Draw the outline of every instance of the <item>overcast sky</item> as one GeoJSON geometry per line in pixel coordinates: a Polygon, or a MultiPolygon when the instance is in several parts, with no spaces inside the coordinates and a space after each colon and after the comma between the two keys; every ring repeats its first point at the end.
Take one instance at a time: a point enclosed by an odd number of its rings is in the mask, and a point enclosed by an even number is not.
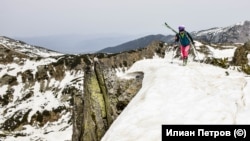
{"type": "Polygon", "coordinates": [[[9,36],[23,36],[28,37],[48,35],[77,34],[85,35],[106,34],[159,34],[171,34],[171,31],[167,30],[163,25],[165,21],[176,28],[177,26],[182,24],[186,25],[187,30],[194,31],[205,29],[217,26],[221,27],[231,25],[238,22],[246,20],[250,20],[250,1],[248,0],[197,0],[123,0],[125,1],[117,0],[1,0],[0,17],[0,35],[9,36]]]}

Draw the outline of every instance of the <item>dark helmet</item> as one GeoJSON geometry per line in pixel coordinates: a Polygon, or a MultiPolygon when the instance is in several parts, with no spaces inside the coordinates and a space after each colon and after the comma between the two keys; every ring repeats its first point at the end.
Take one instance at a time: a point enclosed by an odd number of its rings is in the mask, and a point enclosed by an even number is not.
{"type": "Polygon", "coordinates": [[[178,27],[179,31],[184,31],[185,30],[185,26],[183,25],[181,25],[178,27]]]}

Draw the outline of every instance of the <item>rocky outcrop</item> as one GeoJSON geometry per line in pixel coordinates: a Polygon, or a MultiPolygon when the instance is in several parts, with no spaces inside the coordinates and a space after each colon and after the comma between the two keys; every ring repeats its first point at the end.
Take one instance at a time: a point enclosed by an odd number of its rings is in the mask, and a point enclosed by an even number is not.
{"type": "Polygon", "coordinates": [[[88,140],[95,141],[99,141],[108,129],[112,123],[123,110],[140,89],[142,84],[143,76],[143,72],[138,72],[130,79],[121,79],[116,76],[117,71],[122,71],[127,69],[135,62],[141,59],[147,58],[151,58],[156,55],[162,57],[165,55],[166,48],[163,42],[155,41],[150,44],[147,48],[135,50],[118,54],[101,54],[89,55],[92,63],[85,67],[84,76],[84,92],[82,96],[75,96],[74,100],[73,123],[73,130],[72,141],[83,141],[88,140]]]}
{"type": "MultiPolygon", "coordinates": [[[[25,126],[40,127],[41,129],[50,126],[57,126],[61,123],[66,122],[68,125],[60,130],[66,130],[72,123],[72,117],[65,119],[65,115],[71,116],[74,98],[75,97],[82,94],[83,87],[78,87],[83,84],[83,68],[86,63],[83,55],[76,55],[72,56],[68,55],[48,58],[38,57],[30,57],[17,52],[8,46],[0,44],[0,85],[1,89],[0,94],[1,121],[0,126],[1,133],[0,134],[0,138],[10,136],[28,136],[25,126]],[[51,105],[51,101],[56,102],[55,105],[51,105]],[[59,83],[64,82],[63,85],[59,83]],[[35,101],[37,98],[39,102],[35,101]]],[[[45,134],[48,132],[44,130],[45,134]]]]}
{"type": "Polygon", "coordinates": [[[24,59],[28,57],[27,55],[21,53],[15,52],[10,48],[9,48],[5,45],[0,43],[0,64],[6,64],[16,62],[20,64],[22,64],[24,60],[24,59]]]}
{"type": "Polygon", "coordinates": [[[164,44],[164,42],[158,41],[153,41],[151,44],[144,48],[133,50],[127,51],[122,53],[112,54],[105,54],[99,53],[101,54],[96,54],[92,57],[96,57],[104,66],[111,68],[119,68],[130,67],[132,64],[141,59],[151,58],[154,56],[164,57],[165,55],[166,47],[164,44]]]}
{"type": "Polygon", "coordinates": [[[237,48],[234,54],[233,60],[233,64],[237,66],[245,65],[248,64],[248,55],[250,52],[250,41],[249,41],[244,44],[244,45],[237,48]]]}
{"type": "Polygon", "coordinates": [[[238,47],[235,51],[234,56],[232,62],[233,65],[238,66],[239,66],[239,70],[247,74],[250,74],[249,56],[250,50],[250,41],[246,42],[243,46],[238,47]]]}
{"type": "Polygon", "coordinates": [[[84,81],[84,95],[75,97],[74,103],[73,120],[73,133],[72,140],[77,141],[81,140],[82,141],[86,140],[99,141],[109,127],[116,118],[125,107],[128,103],[139,90],[141,86],[142,76],[138,77],[134,79],[128,80],[127,81],[118,79],[114,71],[110,73],[106,73],[108,68],[103,68],[99,63],[95,62],[94,64],[85,68],[84,81]],[[126,96],[123,95],[130,95],[126,96]]]}

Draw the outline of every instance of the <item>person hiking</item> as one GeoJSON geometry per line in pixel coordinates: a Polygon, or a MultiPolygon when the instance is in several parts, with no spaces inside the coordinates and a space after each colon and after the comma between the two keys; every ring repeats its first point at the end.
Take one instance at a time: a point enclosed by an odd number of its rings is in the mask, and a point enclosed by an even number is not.
{"type": "Polygon", "coordinates": [[[185,65],[187,64],[188,56],[191,43],[194,44],[194,42],[192,37],[189,32],[188,33],[185,29],[185,27],[186,26],[182,25],[178,27],[179,31],[180,32],[176,34],[175,38],[175,42],[180,42],[181,58],[182,56],[183,64],[185,65]]]}

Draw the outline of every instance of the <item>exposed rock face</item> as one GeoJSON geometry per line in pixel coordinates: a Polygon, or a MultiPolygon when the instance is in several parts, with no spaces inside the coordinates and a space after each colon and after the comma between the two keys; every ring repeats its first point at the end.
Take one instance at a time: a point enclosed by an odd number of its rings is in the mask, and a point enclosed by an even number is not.
{"type": "Polygon", "coordinates": [[[155,55],[157,55],[160,57],[164,57],[166,48],[164,45],[164,42],[159,41],[155,41],[151,43],[151,44],[144,48],[140,49],[133,50],[121,53],[115,54],[96,54],[96,57],[100,60],[102,64],[110,68],[127,67],[131,66],[133,63],[141,59],[146,58],[151,58],[155,55]]]}
{"type": "MultiPolygon", "coordinates": [[[[49,128],[52,126],[58,126],[55,124],[68,123],[65,127],[61,126],[62,130],[67,129],[72,122],[72,118],[70,117],[65,118],[65,115],[71,116],[73,104],[74,96],[81,95],[83,92],[82,82],[83,78],[83,69],[85,64],[84,60],[84,56],[73,55],[75,56],[66,55],[46,57],[39,56],[40,53],[37,50],[37,48],[26,45],[23,43],[16,43],[14,40],[6,39],[4,37],[4,41],[0,41],[0,110],[0,140],[8,136],[29,136],[26,130],[26,126],[34,127],[35,129],[40,128],[44,128],[44,134],[48,134],[45,128],[49,128]],[[18,50],[18,48],[23,51],[24,50],[23,46],[27,47],[26,49],[32,48],[27,54],[18,50]],[[60,84],[62,80],[65,84],[60,84]],[[32,54],[33,51],[38,54],[32,54]],[[77,87],[77,85],[81,85],[81,87],[77,87]],[[67,77],[65,76],[71,76],[71,78],[67,77]]],[[[46,49],[38,48],[43,51],[47,53],[46,49]]],[[[37,140],[43,140],[41,137],[37,140]]]]}
{"type": "Polygon", "coordinates": [[[248,55],[250,52],[250,41],[249,41],[244,44],[244,45],[237,48],[234,54],[233,60],[233,64],[239,66],[248,64],[248,55]]]}
{"type": "Polygon", "coordinates": [[[134,75],[134,78],[127,80],[118,78],[116,74],[118,68],[123,69],[129,68],[133,63],[141,59],[146,58],[151,58],[156,55],[163,57],[166,49],[163,43],[157,41],[150,44],[147,48],[134,51],[126,52],[119,54],[114,54],[110,55],[106,54],[99,54],[89,57],[92,58],[98,57],[98,60],[93,61],[93,63],[89,65],[85,68],[84,81],[84,92],[83,96],[79,96],[75,98],[75,105],[73,121],[74,128],[73,130],[72,141],[83,141],[88,140],[95,141],[99,141],[104,134],[112,123],[127,105],[130,101],[140,89],[142,84],[143,74],[142,72],[139,72],[134,75]]]}
{"type": "Polygon", "coordinates": [[[7,47],[3,44],[0,44],[0,63],[2,64],[6,64],[14,62],[18,62],[18,63],[22,64],[24,59],[28,57],[27,55],[20,53],[15,52],[10,49],[12,48],[5,48],[7,47]]]}

